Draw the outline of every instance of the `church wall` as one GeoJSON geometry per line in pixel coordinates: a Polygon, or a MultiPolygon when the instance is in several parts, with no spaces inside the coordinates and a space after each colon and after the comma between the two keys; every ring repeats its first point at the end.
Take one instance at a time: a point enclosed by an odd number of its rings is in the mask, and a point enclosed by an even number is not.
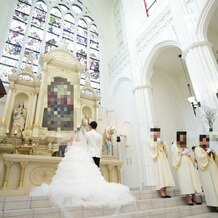
{"type": "MultiPolygon", "coordinates": [[[[159,72],[152,74],[151,83],[153,89],[154,107],[155,112],[157,121],[157,126],[161,128],[161,136],[162,136],[164,140],[166,140],[168,145],[170,145],[172,141],[175,141],[175,130],[182,130],[186,129],[185,124],[183,117],[183,114],[180,103],[180,100],[178,96],[177,91],[166,76],[164,74],[165,72],[161,73],[159,72]]],[[[173,79],[172,77],[171,81],[177,83],[174,77],[173,79]]]]}
{"type": "Polygon", "coordinates": [[[88,8],[92,14],[98,27],[99,32],[100,48],[100,61],[101,59],[100,69],[101,75],[100,73],[101,93],[101,104],[102,108],[107,106],[107,101],[109,94],[109,92],[112,91],[107,89],[108,85],[107,83],[110,70],[108,63],[116,53],[117,51],[116,32],[114,15],[113,2],[113,1],[91,0],[83,0],[84,3],[88,8]]]}
{"type": "MultiPolygon", "coordinates": [[[[178,0],[162,1],[157,1],[159,2],[148,19],[146,16],[142,0],[127,1],[123,0],[124,10],[129,13],[123,18],[128,25],[122,24],[126,34],[127,27],[133,33],[131,37],[127,38],[122,44],[118,45],[116,37],[116,33],[113,3],[115,1],[89,0],[84,0],[85,4],[89,8],[95,19],[100,33],[100,46],[101,52],[100,56],[101,62],[101,84],[102,88],[101,92],[102,96],[101,103],[102,111],[99,115],[100,123],[100,128],[112,123],[117,127],[127,126],[126,130],[128,134],[142,152],[141,156],[145,156],[145,152],[142,147],[143,145],[137,141],[138,135],[131,135],[131,131],[136,131],[140,122],[139,116],[136,111],[137,106],[133,107],[126,103],[130,100],[125,100],[127,93],[132,97],[132,91],[135,87],[149,83],[151,72],[148,66],[152,65],[151,63],[153,55],[157,55],[155,48],[162,44],[176,45],[183,50],[187,48],[194,40],[205,40],[206,33],[205,24],[206,17],[211,17],[208,13],[212,12],[211,7],[216,4],[217,0],[191,0],[193,1],[186,0],[182,1],[187,8],[185,17],[188,24],[188,28],[193,30],[191,38],[186,35],[187,31],[178,31],[179,23],[175,21],[172,12],[172,8],[169,7],[168,2],[171,4],[178,0]],[[125,77],[131,78],[134,81],[131,85],[126,81],[118,83],[119,79],[125,77]],[[128,44],[135,47],[135,53],[128,49],[128,44]],[[138,70],[131,67],[137,64],[138,70]],[[134,17],[134,22],[127,22],[134,17]],[[205,8],[209,7],[210,4],[210,8],[204,12],[205,8]],[[137,81],[136,76],[140,75],[137,81]],[[114,106],[110,103],[114,101],[114,106]],[[131,59],[134,55],[135,60],[131,59]]],[[[172,127],[179,128],[185,126],[190,134],[193,141],[198,141],[194,138],[197,133],[202,131],[202,122],[199,117],[195,118],[191,107],[186,101],[186,95],[184,85],[184,78],[180,77],[179,81],[176,81],[178,86],[178,93],[172,97],[170,104],[176,103],[181,107],[174,115],[173,120],[179,116],[179,111],[183,111],[184,120],[172,127]]],[[[4,19],[0,19],[0,32],[0,37],[3,37],[8,25],[8,14],[13,11],[10,7],[9,1],[0,0],[0,4],[6,7],[0,7],[0,16],[4,19]]],[[[138,182],[134,182],[126,177],[125,178],[126,182],[132,186],[140,186],[142,183],[147,184],[149,179],[146,171],[140,171],[138,182]]],[[[169,87],[160,84],[160,79],[154,73],[153,82],[157,87],[161,87],[165,90],[164,95],[169,94],[169,87]]],[[[169,133],[163,132],[163,136],[170,142],[173,136],[172,132],[169,133]]],[[[141,131],[144,132],[146,128],[149,129],[149,120],[143,118],[146,124],[141,131]]],[[[166,84],[175,82],[175,78],[165,78],[166,84]]],[[[154,97],[154,106],[159,102],[161,97],[157,96],[156,101],[154,97]]],[[[157,110],[157,122],[166,122],[159,117],[157,110]]],[[[4,104],[2,98],[0,101],[0,113],[4,104]]],[[[126,167],[125,172],[132,172],[130,168],[126,167]]],[[[145,98],[140,100],[145,104],[145,98]]],[[[135,168],[139,169],[140,165],[135,168]]],[[[169,111],[165,111],[169,115],[169,111]]]]}
{"type": "Polygon", "coordinates": [[[131,187],[140,187],[139,176],[139,170],[138,165],[141,164],[138,157],[139,153],[137,146],[137,137],[138,133],[137,128],[137,121],[138,119],[136,111],[136,107],[133,94],[131,91],[132,85],[131,81],[126,79],[126,80],[122,81],[119,86],[115,92],[114,98],[113,103],[114,101],[114,108],[115,126],[117,130],[117,134],[121,136],[121,143],[118,144],[121,160],[124,161],[122,170],[123,174],[123,183],[131,187]]]}
{"type": "MultiPolygon", "coordinates": [[[[176,46],[183,50],[185,49],[197,40],[204,40],[204,38],[199,39],[196,37],[196,33],[200,27],[199,21],[203,10],[209,4],[215,4],[215,0],[205,0],[200,2],[196,0],[190,1],[183,1],[184,7],[180,11],[179,18],[183,17],[186,23],[186,27],[180,26],[180,20],[175,20],[175,12],[181,2],[172,0],[174,1],[161,1],[149,18],[142,18],[146,12],[141,10],[134,10],[140,2],[134,3],[136,7],[133,7],[131,2],[123,1],[125,12],[126,25],[124,25],[124,29],[129,29],[129,33],[133,32],[133,34],[127,38],[127,44],[124,43],[120,48],[110,63],[112,67],[110,74],[110,89],[113,89],[115,83],[122,74],[128,77],[130,75],[124,73],[126,68],[131,70],[129,71],[133,81],[133,89],[137,90],[144,86],[146,87],[150,85],[150,77],[152,74],[152,69],[150,68],[154,64],[152,56],[158,56],[158,47],[163,45],[170,46],[176,46]],[[131,22],[130,15],[134,16],[134,22],[131,22]],[[187,35],[188,29],[192,30],[191,34],[187,35]],[[141,16],[141,23],[137,18],[141,16]],[[127,48],[135,48],[136,52],[132,49],[127,48]],[[143,15],[137,15],[143,12],[143,15]],[[136,65],[138,67],[132,67],[136,65]]],[[[172,96],[169,87],[162,85],[159,79],[155,80],[156,86],[164,90],[164,95],[170,94],[171,98],[166,107],[166,113],[170,116],[171,114],[167,109],[171,105],[177,104],[178,109],[174,107],[169,109],[174,114],[171,118],[171,130],[175,128],[184,128],[188,131],[189,137],[189,143],[192,145],[198,145],[198,134],[204,132],[202,121],[202,117],[199,116],[195,117],[191,106],[187,101],[188,94],[187,91],[187,83],[183,75],[179,79],[174,77],[169,76],[164,79],[172,84],[175,83],[177,87],[177,92],[172,96]],[[179,118],[180,122],[174,122],[179,118]],[[181,112],[183,117],[181,118],[181,112]]],[[[148,114],[148,117],[145,116],[147,109],[146,110],[143,116],[143,121],[137,121],[144,123],[141,131],[148,129],[150,124],[157,122],[165,123],[167,120],[158,115],[159,111],[155,111],[155,115],[157,116],[157,121],[155,121],[155,117],[151,123],[149,117],[149,116],[153,116],[148,114]]],[[[150,163],[148,163],[148,171],[141,171],[141,178],[144,178],[143,184],[152,184],[152,179],[150,163]]],[[[173,132],[168,132],[165,130],[167,132],[163,132],[163,138],[166,138],[170,142],[173,138],[173,132]]],[[[145,103],[147,108],[146,98],[145,96],[140,98],[140,102],[138,105],[145,103]]],[[[159,101],[163,104],[166,102],[162,102],[159,95],[154,102],[154,107],[159,101]]],[[[137,144],[140,145],[143,152],[142,143],[137,144]]],[[[144,150],[144,155],[146,158],[146,151],[144,150]]],[[[201,27],[203,32],[204,27],[201,27]]],[[[197,108],[197,113],[200,114],[197,108]]],[[[143,91],[145,94],[147,91],[143,91]]]]}

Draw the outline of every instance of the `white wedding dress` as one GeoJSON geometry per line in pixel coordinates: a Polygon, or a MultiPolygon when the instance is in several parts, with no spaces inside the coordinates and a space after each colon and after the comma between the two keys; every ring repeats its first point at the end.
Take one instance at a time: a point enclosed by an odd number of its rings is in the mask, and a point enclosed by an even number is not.
{"type": "Polygon", "coordinates": [[[61,162],[59,163],[58,168],[50,184],[42,184],[41,186],[37,187],[30,192],[30,196],[48,196],[53,203],[61,207],[76,206],[81,206],[90,207],[94,206],[101,207],[103,206],[108,207],[119,207],[130,203],[136,200],[134,198],[131,194],[128,187],[120,184],[114,183],[110,183],[106,182],[101,173],[99,169],[95,164],[93,160],[90,156],[87,151],[87,145],[85,140],[81,140],[81,133],[80,135],[80,141],[73,141],[68,148],[66,153],[61,162]]]}

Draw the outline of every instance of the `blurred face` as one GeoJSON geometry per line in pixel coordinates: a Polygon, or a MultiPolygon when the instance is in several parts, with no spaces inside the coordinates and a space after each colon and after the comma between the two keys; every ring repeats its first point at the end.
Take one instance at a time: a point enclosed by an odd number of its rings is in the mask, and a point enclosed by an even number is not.
{"type": "Polygon", "coordinates": [[[186,148],[186,135],[180,135],[180,139],[179,143],[180,147],[185,148],[186,148]]]}
{"type": "Polygon", "coordinates": [[[154,139],[154,141],[157,141],[158,138],[160,138],[160,132],[153,132],[152,135],[154,139]]]}
{"type": "Polygon", "coordinates": [[[200,147],[204,148],[208,148],[209,146],[209,139],[207,138],[203,138],[200,142],[200,147]]]}

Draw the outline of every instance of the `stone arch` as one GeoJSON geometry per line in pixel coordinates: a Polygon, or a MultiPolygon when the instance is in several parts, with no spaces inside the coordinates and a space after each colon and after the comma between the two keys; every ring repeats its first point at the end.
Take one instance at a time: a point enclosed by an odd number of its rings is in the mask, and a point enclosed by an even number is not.
{"type": "Polygon", "coordinates": [[[211,18],[213,15],[215,10],[217,9],[218,5],[218,1],[214,0],[210,0],[205,6],[200,15],[200,19],[198,21],[196,30],[199,40],[207,40],[207,32],[208,28],[211,18]]]}
{"type": "Polygon", "coordinates": [[[143,62],[145,63],[143,69],[141,77],[142,84],[148,84],[149,86],[151,75],[151,70],[153,66],[155,60],[161,52],[162,51],[166,49],[168,47],[177,47],[181,49],[180,45],[177,41],[171,40],[166,40],[168,41],[163,41],[155,45],[148,55],[146,60],[143,62]]]}

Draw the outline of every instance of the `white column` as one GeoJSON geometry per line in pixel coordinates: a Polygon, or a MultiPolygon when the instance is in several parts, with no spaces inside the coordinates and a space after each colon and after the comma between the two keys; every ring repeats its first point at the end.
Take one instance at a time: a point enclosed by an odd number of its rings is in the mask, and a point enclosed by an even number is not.
{"type": "Polygon", "coordinates": [[[9,28],[9,27],[11,23],[13,18],[14,10],[15,10],[17,1],[13,0],[9,0],[5,1],[6,0],[0,0],[0,35],[0,56],[1,56],[3,49],[5,45],[5,42],[8,36],[9,28]]]}
{"type": "Polygon", "coordinates": [[[190,78],[194,89],[197,100],[200,101],[203,106],[206,105],[211,108],[218,108],[218,103],[217,99],[216,94],[218,87],[218,70],[217,66],[216,61],[212,52],[211,45],[207,42],[202,42],[198,43],[195,43],[186,49],[183,53],[184,59],[185,59],[190,78]]]}
{"type": "Polygon", "coordinates": [[[6,120],[6,116],[8,111],[8,109],[11,99],[12,90],[14,86],[14,82],[11,81],[9,86],[9,90],[8,90],[6,102],[4,108],[3,115],[2,116],[2,120],[1,120],[3,124],[4,124],[6,120]]]}
{"type": "Polygon", "coordinates": [[[133,90],[134,95],[135,95],[137,107],[139,115],[140,122],[139,123],[139,130],[140,132],[139,143],[141,147],[141,151],[143,163],[144,186],[150,186],[155,184],[153,173],[153,164],[151,160],[150,152],[149,151],[148,144],[150,141],[150,127],[152,127],[156,125],[156,119],[154,111],[152,94],[151,91],[152,91],[150,86],[148,85],[139,85],[141,86],[136,86],[133,90]]]}
{"type": "Polygon", "coordinates": [[[12,90],[14,85],[14,83],[15,82],[11,81],[9,86],[9,90],[8,90],[6,102],[4,108],[3,113],[0,120],[0,136],[4,136],[6,129],[9,125],[9,123],[7,123],[7,119],[6,119],[8,111],[9,111],[9,106],[11,103],[12,90]]]}
{"type": "Polygon", "coordinates": [[[39,91],[36,87],[35,89],[34,96],[32,108],[32,114],[31,114],[29,127],[33,127],[32,126],[34,123],[34,118],[36,110],[37,97],[39,92],[39,91]]]}
{"type": "Polygon", "coordinates": [[[44,63],[42,69],[42,77],[38,99],[36,110],[36,113],[34,122],[33,131],[33,135],[34,137],[38,137],[39,129],[42,121],[43,115],[42,110],[43,112],[44,95],[46,91],[47,86],[46,71],[47,63],[44,63]]]}
{"type": "Polygon", "coordinates": [[[196,33],[196,22],[190,15],[184,1],[178,0],[169,0],[169,4],[173,18],[177,35],[183,51],[183,58],[186,62],[187,67],[188,71],[197,100],[201,102],[202,106],[206,105],[211,108],[217,108],[218,104],[216,94],[218,87],[218,70],[216,61],[211,48],[211,44],[205,40],[206,41],[200,41],[196,33]]]}

